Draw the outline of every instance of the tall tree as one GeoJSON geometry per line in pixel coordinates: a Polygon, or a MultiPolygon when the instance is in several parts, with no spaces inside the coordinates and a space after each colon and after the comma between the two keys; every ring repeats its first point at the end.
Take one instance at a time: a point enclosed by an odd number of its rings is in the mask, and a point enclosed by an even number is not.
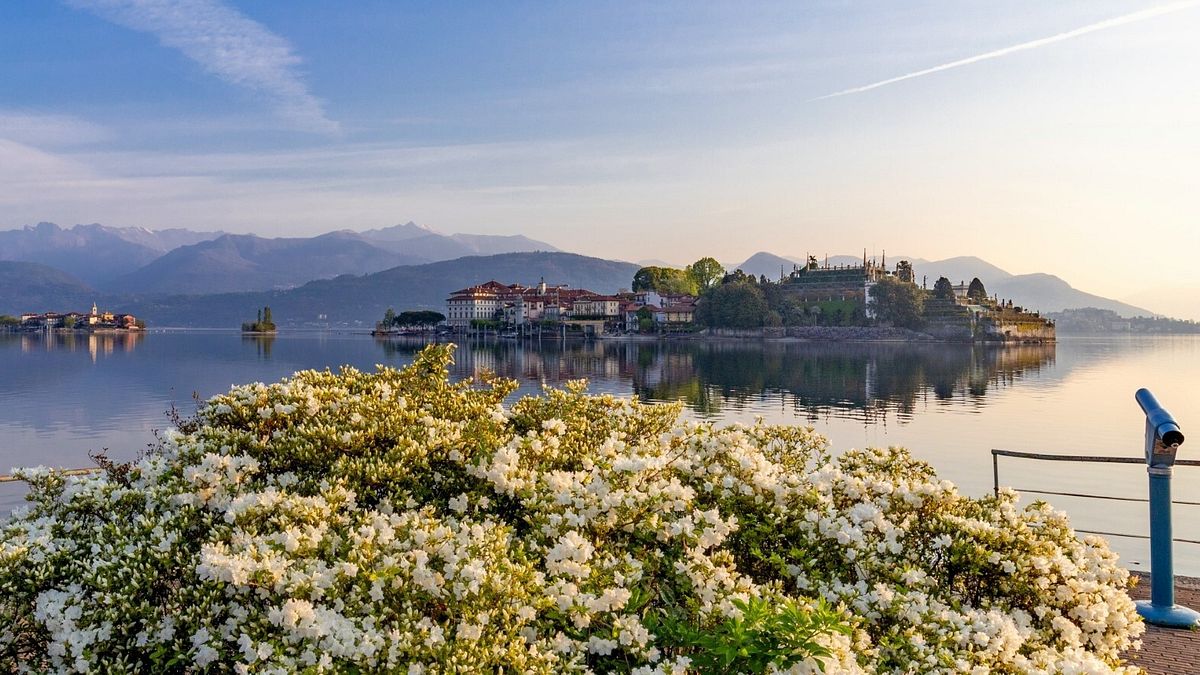
{"type": "Polygon", "coordinates": [[[393,308],[389,307],[385,312],[382,324],[386,327],[390,327],[396,324],[396,314],[393,308]]]}
{"type": "Polygon", "coordinates": [[[902,281],[893,277],[883,277],[871,288],[870,297],[877,320],[900,327],[915,329],[923,325],[924,293],[914,284],[902,281]]]}
{"type": "Polygon", "coordinates": [[[632,286],[633,291],[653,291],[663,294],[697,294],[697,287],[695,282],[686,270],[674,268],[655,266],[648,266],[638,270],[633,279],[632,286]]]}
{"type": "Polygon", "coordinates": [[[697,308],[696,319],[699,323],[712,327],[737,328],[755,328],[763,326],[770,310],[762,290],[758,286],[747,281],[724,283],[712,289],[704,295],[697,308]]]}
{"type": "Polygon", "coordinates": [[[711,257],[704,257],[694,262],[686,268],[687,273],[696,285],[698,291],[702,293],[720,282],[725,273],[725,269],[718,261],[711,257]]]}
{"type": "Polygon", "coordinates": [[[954,299],[955,295],[953,285],[946,277],[942,276],[937,279],[934,286],[934,296],[943,299],[954,299]]]}
{"type": "Polygon", "coordinates": [[[982,302],[988,298],[987,292],[979,277],[973,278],[968,287],[967,296],[970,300],[977,302],[982,302]]]}

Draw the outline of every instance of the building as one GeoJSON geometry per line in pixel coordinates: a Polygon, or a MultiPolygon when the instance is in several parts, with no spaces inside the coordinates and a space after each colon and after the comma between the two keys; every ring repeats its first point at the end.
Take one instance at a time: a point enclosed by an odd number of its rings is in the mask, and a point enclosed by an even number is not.
{"type": "MultiPolygon", "coordinates": [[[[810,257],[808,265],[797,268],[781,282],[787,291],[794,294],[798,301],[806,305],[819,307],[823,304],[834,306],[847,304],[861,309],[863,316],[869,318],[873,316],[870,300],[871,288],[884,277],[894,277],[908,283],[915,283],[915,272],[910,262],[903,260],[898,263],[894,272],[887,269],[885,256],[880,262],[867,258],[865,254],[861,265],[818,265],[815,257],[810,257]]],[[[834,311],[845,311],[844,307],[834,311]]]]}
{"type": "Polygon", "coordinates": [[[620,317],[621,298],[599,294],[585,289],[572,289],[564,285],[550,286],[542,279],[535,287],[516,284],[506,285],[492,279],[486,283],[454,291],[446,300],[446,325],[458,330],[469,328],[473,321],[497,321],[516,326],[541,322],[558,322],[574,319],[596,321],[617,321],[620,317]]]}

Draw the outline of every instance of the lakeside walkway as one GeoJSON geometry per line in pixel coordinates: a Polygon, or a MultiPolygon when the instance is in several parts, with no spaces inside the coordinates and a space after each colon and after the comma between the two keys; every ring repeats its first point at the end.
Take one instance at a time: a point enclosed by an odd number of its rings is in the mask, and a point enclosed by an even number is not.
{"type": "MultiPolygon", "coordinates": [[[[1129,655],[1130,662],[1143,668],[1152,675],[1200,675],[1200,630],[1174,629],[1147,625],[1147,629],[1142,638],[1143,645],[1141,651],[1129,655]]],[[[1176,576],[1176,603],[1195,609],[1200,607],[1200,578],[1176,576]]],[[[1134,600],[1148,599],[1150,591],[1149,575],[1142,572],[1133,572],[1140,580],[1137,586],[1129,592],[1134,600]]]]}

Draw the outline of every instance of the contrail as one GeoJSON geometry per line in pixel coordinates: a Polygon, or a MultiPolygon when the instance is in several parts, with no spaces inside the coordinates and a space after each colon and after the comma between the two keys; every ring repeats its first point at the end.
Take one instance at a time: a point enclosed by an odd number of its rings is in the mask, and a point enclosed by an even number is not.
{"type": "Polygon", "coordinates": [[[1021,51],[1029,50],[1078,37],[1087,34],[1136,22],[1195,7],[1200,4],[1200,0],[1184,0],[1182,1],[1161,5],[1105,20],[1051,36],[1026,42],[884,80],[858,87],[847,89],[811,99],[810,102],[863,92],[899,82],[1004,56],[1021,51]]]}

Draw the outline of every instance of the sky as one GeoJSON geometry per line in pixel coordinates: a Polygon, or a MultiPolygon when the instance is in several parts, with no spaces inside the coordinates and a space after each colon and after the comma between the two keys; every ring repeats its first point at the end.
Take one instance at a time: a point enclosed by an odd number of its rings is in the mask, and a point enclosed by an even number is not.
{"type": "Polygon", "coordinates": [[[594,3],[178,0],[8,0],[0,4],[0,229],[43,221],[251,232],[266,236],[311,235],[337,229],[363,230],[412,221],[446,232],[524,234],[566,250],[624,260],[660,259],[682,264],[706,255],[735,263],[762,249],[783,255],[887,252],[931,259],[974,254],[1013,273],[1052,272],[1084,290],[1200,319],[1200,281],[1189,261],[1200,249],[1200,1],[887,1],[594,3]]]}

